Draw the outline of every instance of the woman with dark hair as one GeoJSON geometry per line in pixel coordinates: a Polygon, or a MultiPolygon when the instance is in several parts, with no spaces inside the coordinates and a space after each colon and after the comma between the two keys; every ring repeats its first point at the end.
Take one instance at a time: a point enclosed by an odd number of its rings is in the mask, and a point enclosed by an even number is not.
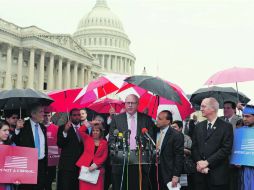
{"type": "Polygon", "coordinates": [[[12,143],[9,137],[10,131],[9,132],[10,128],[10,125],[5,121],[0,121],[0,144],[9,145],[13,144],[12,143]]]}
{"type": "MultiPolygon", "coordinates": [[[[10,139],[9,137],[10,131],[9,133],[10,127],[8,123],[4,121],[0,121],[0,145],[11,145],[13,144],[10,139]]],[[[8,184],[0,184],[0,190],[10,190],[14,189],[13,186],[14,185],[8,184]]]]}
{"type": "Polygon", "coordinates": [[[103,166],[107,158],[108,154],[108,146],[107,142],[104,138],[103,131],[103,127],[101,123],[94,123],[92,127],[92,132],[90,136],[86,133],[87,129],[88,128],[84,125],[80,127],[79,132],[80,136],[83,138],[84,146],[84,151],[83,153],[77,162],[76,165],[81,168],[83,166],[88,167],[90,171],[97,170],[95,169],[100,170],[99,178],[98,179],[97,184],[94,184],[79,180],[79,189],[82,190],[103,190],[104,188],[104,178],[105,170],[103,166]]]}

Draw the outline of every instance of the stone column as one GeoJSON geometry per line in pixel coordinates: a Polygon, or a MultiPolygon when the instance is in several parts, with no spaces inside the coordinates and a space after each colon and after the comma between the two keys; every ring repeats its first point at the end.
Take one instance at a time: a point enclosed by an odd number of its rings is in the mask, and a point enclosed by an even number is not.
{"type": "Polygon", "coordinates": [[[131,61],[131,74],[134,74],[134,61],[131,61]]]}
{"type": "Polygon", "coordinates": [[[30,50],[30,57],[29,64],[28,79],[28,83],[27,87],[29,88],[33,88],[34,78],[34,61],[35,53],[35,49],[32,47],[30,50]]]}
{"type": "Polygon", "coordinates": [[[22,72],[23,64],[23,49],[21,48],[19,48],[18,61],[17,77],[17,88],[20,89],[22,88],[22,78],[23,72],[22,74],[23,70],[22,72]]]}
{"type": "Polygon", "coordinates": [[[126,74],[126,58],[123,57],[122,60],[123,58],[123,73],[126,74]]]}
{"type": "Polygon", "coordinates": [[[130,74],[130,59],[128,59],[127,62],[127,73],[130,74]]]}
{"type": "Polygon", "coordinates": [[[79,72],[78,77],[79,75],[78,86],[80,87],[84,87],[85,82],[84,84],[85,80],[85,69],[83,65],[81,65],[79,69],[79,72]]]}
{"type": "Polygon", "coordinates": [[[48,88],[46,89],[50,90],[53,90],[54,88],[54,56],[51,52],[50,57],[49,67],[48,78],[48,88]]]}
{"type": "Polygon", "coordinates": [[[123,66],[122,57],[120,55],[119,59],[120,71],[118,72],[123,73],[123,66]]]}
{"type": "Polygon", "coordinates": [[[43,50],[41,50],[40,62],[39,67],[39,83],[38,87],[39,85],[39,90],[44,90],[44,73],[45,57],[45,51],[43,50]]]}
{"type": "Polygon", "coordinates": [[[62,58],[60,55],[58,65],[58,74],[57,78],[58,76],[57,85],[57,89],[62,89],[62,79],[63,81],[62,76],[62,58]]]}
{"type": "Polygon", "coordinates": [[[87,82],[88,84],[91,80],[91,68],[88,67],[87,72],[87,82]]]}
{"type": "Polygon", "coordinates": [[[105,70],[105,55],[102,54],[101,57],[102,55],[101,60],[102,71],[103,70],[105,70]]]}
{"type": "Polygon", "coordinates": [[[118,72],[117,58],[116,54],[114,57],[114,65],[113,63],[114,67],[113,70],[115,71],[113,72],[118,72]]]}
{"type": "Polygon", "coordinates": [[[68,60],[66,66],[66,72],[65,74],[66,78],[66,84],[65,88],[70,88],[70,60],[68,60]]]}
{"type": "Polygon", "coordinates": [[[8,90],[12,88],[11,76],[12,70],[11,71],[12,61],[12,46],[9,44],[8,43],[7,50],[7,59],[6,72],[4,86],[4,88],[8,90]]]}
{"type": "Polygon", "coordinates": [[[73,76],[73,85],[71,85],[75,88],[76,88],[78,83],[77,84],[78,80],[78,63],[74,63],[73,73],[72,78],[73,76]]]}
{"type": "Polygon", "coordinates": [[[108,55],[108,60],[107,69],[108,71],[112,71],[111,68],[111,55],[108,55]]]}

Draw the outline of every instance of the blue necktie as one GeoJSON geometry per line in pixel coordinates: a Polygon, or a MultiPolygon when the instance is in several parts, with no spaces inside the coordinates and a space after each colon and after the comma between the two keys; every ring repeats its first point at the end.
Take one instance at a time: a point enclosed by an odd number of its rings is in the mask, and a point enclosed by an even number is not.
{"type": "Polygon", "coordinates": [[[35,144],[35,148],[39,149],[38,150],[38,159],[40,156],[40,141],[38,129],[39,125],[37,124],[35,124],[35,132],[34,136],[35,134],[34,138],[35,144]]]}

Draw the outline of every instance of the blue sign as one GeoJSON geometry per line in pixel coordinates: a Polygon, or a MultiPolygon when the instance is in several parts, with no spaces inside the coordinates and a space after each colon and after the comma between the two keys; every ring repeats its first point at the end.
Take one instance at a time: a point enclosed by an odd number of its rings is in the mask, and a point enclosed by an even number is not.
{"type": "Polygon", "coordinates": [[[254,166],[254,127],[249,127],[243,126],[245,127],[237,128],[235,129],[234,134],[234,141],[233,148],[232,152],[231,159],[230,163],[236,165],[254,166]]]}

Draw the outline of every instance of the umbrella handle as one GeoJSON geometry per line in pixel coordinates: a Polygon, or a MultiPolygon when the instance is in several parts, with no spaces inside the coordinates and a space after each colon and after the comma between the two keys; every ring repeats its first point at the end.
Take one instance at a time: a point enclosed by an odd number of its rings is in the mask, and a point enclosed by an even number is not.
{"type": "MultiPolygon", "coordinates": [[[[67,115],[67,121],[71,120],[70,119],[68,106],[66,107],[67,115]]],[[[66,103],[67,95],[66,91],[64,91],[64,92],[65,101],[66,103]]]]}
{"type": "Polygon", "coordinates": [[[22,115],[21,110],[21,105],[20,107],[20,120],[22,115]]]}

